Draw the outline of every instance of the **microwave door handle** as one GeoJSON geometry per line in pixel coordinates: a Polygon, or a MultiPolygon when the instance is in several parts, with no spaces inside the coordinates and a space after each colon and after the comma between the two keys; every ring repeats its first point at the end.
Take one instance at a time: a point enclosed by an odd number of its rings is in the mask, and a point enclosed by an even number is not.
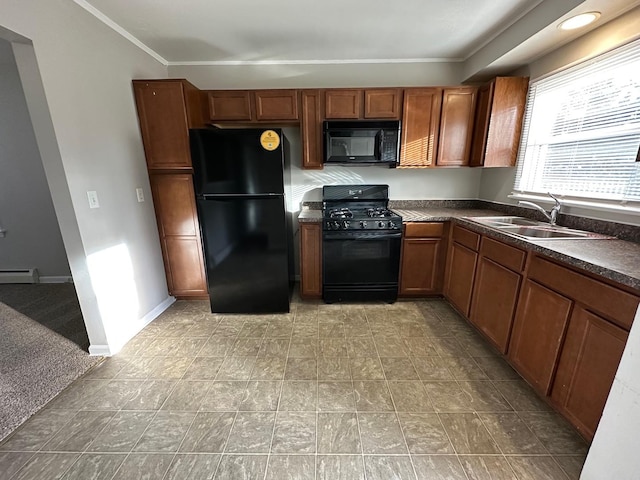
{"type": "Polygon", "coordinates": [[[378,133],[378,141],[377,148],[378,150],[375,156],[379,159],[382,159],[383,146],[384,140],[384,130],[380,129],[378,133]]]}

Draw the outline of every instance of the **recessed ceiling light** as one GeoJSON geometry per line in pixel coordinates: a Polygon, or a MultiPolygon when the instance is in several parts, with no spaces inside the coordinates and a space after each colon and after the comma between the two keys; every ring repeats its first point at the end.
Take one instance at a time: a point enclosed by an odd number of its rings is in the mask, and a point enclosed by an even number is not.
{"type": "Polygon", "coordinates": [[[594,12],[589,12],[577,15],[566,20],[560,23],[558,27],[563,30],[570,30],[580,28],[589,24],[596,20],[600,16],[600,12],[594,12]]]}

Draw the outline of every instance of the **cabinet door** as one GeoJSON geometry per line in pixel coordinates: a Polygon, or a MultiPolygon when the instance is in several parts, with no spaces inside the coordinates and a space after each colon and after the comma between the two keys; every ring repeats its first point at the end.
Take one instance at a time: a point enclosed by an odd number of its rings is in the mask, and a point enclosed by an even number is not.
{"type": "Polygon", "coordinates": [[[625,346],[628,335],[626,331],[612,324],[600,317],[578,306],[571,317],[551,395],[554,402],[584,436],[588,439],[592,439],[598,424],[625,346]]]}
{"type": "Polygon", "coordinates": [[[177,81],[134,81],[133,83],[140,126],[148,169],[186,169],[191,168],[191,161],[188,136],[188,127],[183,88],[182,84],[177,81]]]}
{"type": "Polygon", "coordinates": [[[194,236],[199,235],[199,231],[192,177],[191,174],[160,174],[150,176],[151,185],[157,218],[159,222],[160,234],[164,236],[176,235],[185,236],[194,236]]]}
{"type": "Polygon", "coordinates": [[[533,281],[526,279],[523,284],[508,350],[508,357],[523,377],[542,395],[548,395],[571,311],[573,301],[533,281]]]}
{"type": "Polygon", "coordinates": [[[422,296],[440,293],[441,287],[439,278],[442,242],[440,238],[404,238],[403,243],[399,292],[400,295],[412,296],[422,296]]]}
{"type": "Polygon", "coordinates": [[[191,297],[195,296],[200,297],[207,294],[206,281],[203,265],[202,251],[199,237],[167,236],[164,240],[166,255],[166,265],[168,265],[168,286],[171,295],[179,297],[191,297]]]}
{"type": "Polygon", "coordinates": [[[151,185],[164,259],[169,294],[180,297],[201,296],[207,295],[207,285],[204,268],[204,263],[191,174],[159,174],[150,176],[151,185]]]}
{"type": "Polygon", "coordinates": [[[325,91],[325,117],[328,119],[357,119],[362,117],[362,103],[363,91],[360,89],[334,89],[325,91]]]}
{"type": "Polygon", "coordinates": [[[297,90],[259,90],[254,92],[256,116],[256,120],[298,120],[298,101],[297,90]]]}
{"type": "Polygon", "coordinates": [[[499,77],[495,79],[484,161],[484,167],[496,167],[515,166],[519,145],[528,90],[528,77],[499,77]]]}
{"type": "Polygon", "coordinates": [[[462,315],[468,318],[477,260],[478,254],[456,242],[452,242],[449,254],[447,269],[447,276],[445,282],[444,295],[450,302],[462,315]]]}
{"type": "Polygon", "coordinates": [[[440,166],[465,166],[469,164],[469,160],[476,102],[476,87],[463,87],[461,88],[447,88],[443,90],[442,110],[440,122],[440,128],[438,152],[436,164],[440,166]]]}
{"type": "Polygon", "coordinates": [[[479,92],[478,108],[476,114],[476,121],[477,125],[475,130],[470,165],[475,166],[496,167],[515,166],[519,145],[528,87],[528,77],[497,77],[487,86],[482,87],[479,92]]]}
{"type": "Polygon", "coordinates": [[[301,123],[302,157],[302,165],[304,169],[321,169],[323,166],[323,157],[321,105],[321,94],[320,90],[303,90],[301,93],[301,110],[302,108],[301,123]]]}
{"type": "Polygon", "coordinates": [[[402,89],[369,89],[364,92],[365,103],[364,112],[364,118],[371,119],[400,119],[400,113],[402,89]]]}
{"type": "Polygon", "coordinates": [[[231,121],[235,120],[242,121],[248,121],[252,120],[252,110],[251,105],[250,92],[241,90],[234,91],[208,91],[209,103],[209,111],[211,120],[218,121],[231,121]]]}
{"type": "Polygon", "coordinates": [[[423,167],[435,164],[435,157],[437,150],[442,90],[438,88],[418,88],[414,89],[405,89],[403,105],[402,136],[399,167],[423,167]]]}
{"type": "Polygon", "coordinates": [[[473,298],[470,316],[471,322],[478,327],[503,354],[507,351],[508,342],[518,297],[521,280],[521,276],[481,255],[478,264],[473,291],[473,298]]]}
{"type": "Polygon", "coordinates": [[[322,295],[322,283],[321,258],[322,254],[321,225],[313,223],[300,223],[300,294],[302,298],[320,298],[322,295]]]}
{"type": "Polygon", "coordinates": [[[472,141],[470,156],[470,166],[482,166],[484,162],[485,151],[491,110],[491,104],[493,96],[494,81],[490,83],[482,86],[478,88],[477,102],[472,141]]]}

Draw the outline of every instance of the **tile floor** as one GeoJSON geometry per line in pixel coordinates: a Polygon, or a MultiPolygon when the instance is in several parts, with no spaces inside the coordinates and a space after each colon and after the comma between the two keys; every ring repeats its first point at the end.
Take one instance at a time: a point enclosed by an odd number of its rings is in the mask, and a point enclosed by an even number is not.
{"type": "Polygon", "coordinates": [[[0,445],[0,479],[22,480],[31,479],[136,479],[384,480],[397,479],[507,480],[578,479],[588,447],[569,425],[539,400],[511,368],[442,300],[401,301],[394,304],[320,304],[293,300],[291,314],[258,316],[209,314],[207,302],[177,302],[126,346],[121,353],[105,361],[74,383],[0,445]]]}

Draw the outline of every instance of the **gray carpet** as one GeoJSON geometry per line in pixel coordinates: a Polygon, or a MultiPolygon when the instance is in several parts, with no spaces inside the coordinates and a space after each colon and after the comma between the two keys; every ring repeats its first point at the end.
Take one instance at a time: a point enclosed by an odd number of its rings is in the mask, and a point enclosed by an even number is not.
{"type": "Polygon", "coordinates": [[[71,282],[62,284],[0,284],[0,301],[17,311],[77,344],[81,349],[88,351],[89,341],[76,292],[75,287],[71,282]]]}
{"type": "MultiPolygon", "coordinates": [[[[3,303],[0,303],[0,441],[92,366],[100,362],[102,357],[91,357],[75,343],[3,303]]],[[[58,308],[66,309],[66,307],[51,307],[52,313],[58,308]]],[[[33,302],[40,303],[41,299],[37,298],[33,302]]],[[[48,309],[39,307],[40,312],[48,309]]]]}

